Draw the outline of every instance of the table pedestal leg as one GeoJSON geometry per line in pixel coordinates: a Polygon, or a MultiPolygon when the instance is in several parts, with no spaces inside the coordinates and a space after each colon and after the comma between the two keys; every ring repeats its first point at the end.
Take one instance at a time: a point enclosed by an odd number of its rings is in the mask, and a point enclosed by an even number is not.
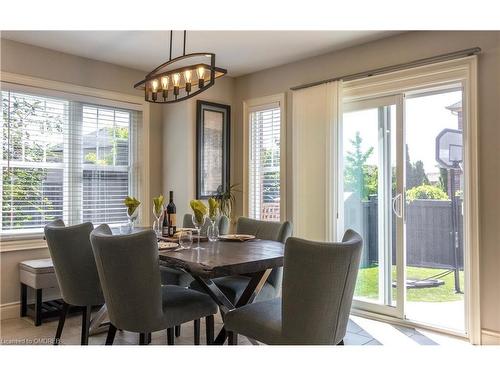
{"type": "MultiPolygon", "coordinates": [[[[196,275],[192,275],[201,286],[214,300],[220,306],[222,317],[229,311],[253,302],[260,292],[265,284],[272,270],[271,268],[266,270],[252,274],[251,278],[247,286],[235,305],[230,301],[211,279],[206,279],[196,275]]],[[[214,344],[219,345],[223,345],[227,338],[227,333],[224,327],[223,327],[214,341],[214,344]]]]}
{"type": "Polygon", "coordinates": [[[107,330],[109,325],[109,322],[105,322],[108,317],[106,304],[105,306],[105,303],[95,315],[93,319],[91,320],[89,330],[89,336],[94,335],[103,332],[107,330]]]}

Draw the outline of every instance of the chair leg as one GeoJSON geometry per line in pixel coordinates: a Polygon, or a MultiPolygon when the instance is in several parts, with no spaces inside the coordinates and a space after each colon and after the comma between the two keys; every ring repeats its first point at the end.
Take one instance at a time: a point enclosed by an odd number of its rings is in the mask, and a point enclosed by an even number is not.
{"type": "Polygon", "coordinates": [[[173,345],[175,344],[174,333],[174,329],[172,326],[171,328],[167,328],[167,344],[169,345],[173,345]]]}
{"type": "Polygon", "coordinates": [[[181,333],[181,325],[177,325],[176,327],[175,325],[175,337],[180,337],[181,333]]]}
{"type": "Polygon", "coordinates": [[[20,311],[20,316],[23,317],[27,316],[27,285],[23,283],[21,283],[20,286],[20,290],[21,294],[20,298],[21,302],[20,311]]]}
{"type": "Polygon", "coordinates": [[[194,345],[200,345],[200,319],[196,319],[193,323],[194,323],[194,345]]]}
{"type": "Polygon", "coordinates": [[[230,331],[227,332],[228,341],[228,345],[238,345],[238,334],[234,332],[230,331]]]}
{"type": "Polygon", "coordinates": [[[35,312],[35,326],[40,326],[42,322],[42,289],[36,289],[36,293],[35,312]]]}
{"type": "Polygon", "coordinates": [[[139,345],[148,345],[151,341],[151,333],[140,333],[139,338],[139,345]]]}
{"type": "Polygon", "coordinates": [[[214,337],[214,316],[212,315],[205,317],[206,331],[206,339],[207,345],[213,345],[214,337]]]}
{"type": "Polygon", "coordinates": [[[91,306],[85,306],[84,308],[83,306],[82,319],[81,342],[81,345],[88,345],[89,333],[91,314],[91,306]]]}
{"type": "Polygon", "coordinates": [[[114,341],[115,336],[117,329],[114,325],[110,324],[108,330],[108,332],[106,340],[105,345],[112,345],[114,341]]]}
{"type": "Polygon", "coordinates": [[[336,345],[340,345],[343,346],[344,344],[344,340],[342,340],[336,345]]]}
{"type": "Polygon", "coordinates": [[[53,345],[57,345],[59,344],[63,329],[65,322],[66,317],[70,307],[70,305],[65,302],[64,301],[61,307],[59,321],[53,345]]]}

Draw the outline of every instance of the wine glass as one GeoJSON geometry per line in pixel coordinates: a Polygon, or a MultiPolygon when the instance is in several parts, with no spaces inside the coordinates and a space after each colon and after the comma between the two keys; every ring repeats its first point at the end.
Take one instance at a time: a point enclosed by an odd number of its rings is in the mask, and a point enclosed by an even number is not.
{"type": "Polygon", "coordinates": [[[201,229],[201,228],[205,222],[206,216],[206,215],[201,216],[201,217],[194,214],[192,214],[192,220],[193,224],[196,229],[198,233],[198,242],[197,247],[196,247],[193,249],[199,250],[201,249],[200,245],[201,229]]]}
{"type": "Polygon", "coordinates": [[[162,216],[163,212],[163,208],[162,206],[156,207],[153,203],[153,214],[155,218],[155,222],[153,226],[153,228],[157,236],[161,235],[161,225],[160,220],[162,216]],[[159,208],[158,210],[156,209],[159,208]]]}
{"type": "Polygon", "coordinates": [[[192,232],[187,230],[185,232],[184,230],[180,232],[179,237],[179,241],[180,249],[189,249],[192,245],[193,243],[192,232]]]}

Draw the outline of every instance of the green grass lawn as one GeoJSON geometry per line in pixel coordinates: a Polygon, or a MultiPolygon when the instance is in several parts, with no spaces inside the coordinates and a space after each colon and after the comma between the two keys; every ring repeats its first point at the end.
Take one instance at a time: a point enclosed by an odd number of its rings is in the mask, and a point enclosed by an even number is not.
{"type": "MultiPolygon", "coordinates": [[[[438,287],[415,289],[407,289],[407,300],[418,302],[442,302],[455,301],[463,299],[463,294],[456,294],[454,288],[454,274],[452,273],[439,279],[444,281],[444,285],[438,287]]],[[[376,299],[378,298],[378,267],[360,268],[354,296],[376,299]]],[[[423,279],[440,273],[446,270],[441,269],[437,269],[414,267],[406,267],[407,279],[423,279]]],[[[464,286],[464,278],[463,271],[460,271],[460,285],[463,292],[464,286]]],[[[393,265],[392,272],[392,277],[394,281],[396,277],[396,269],[393,265]]],[[[392,288],[393,292],[393,298],[396,299],[396,288],[392,288]]]]}

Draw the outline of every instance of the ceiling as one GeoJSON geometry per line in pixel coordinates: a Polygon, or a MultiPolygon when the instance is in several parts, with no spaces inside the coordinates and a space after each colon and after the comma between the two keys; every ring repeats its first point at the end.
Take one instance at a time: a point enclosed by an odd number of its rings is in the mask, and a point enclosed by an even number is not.
{"type": "MultiPolygon", "coordinates": [[[[186,52],[216,52],[218,66],[228,69],[228,75],[235,77],[291,62],[379,39],[399,33],[392,31],[188,31],[186,52]]],[[[97,60],[146,71],[150,71],[168,59],[169,49],[169,31],[2,31],[1,36],[3,38],[97,60]]],[[[174,34],[173,53],[174,57],[182,53],[182,32],[177,30],[174,34]]]]}

